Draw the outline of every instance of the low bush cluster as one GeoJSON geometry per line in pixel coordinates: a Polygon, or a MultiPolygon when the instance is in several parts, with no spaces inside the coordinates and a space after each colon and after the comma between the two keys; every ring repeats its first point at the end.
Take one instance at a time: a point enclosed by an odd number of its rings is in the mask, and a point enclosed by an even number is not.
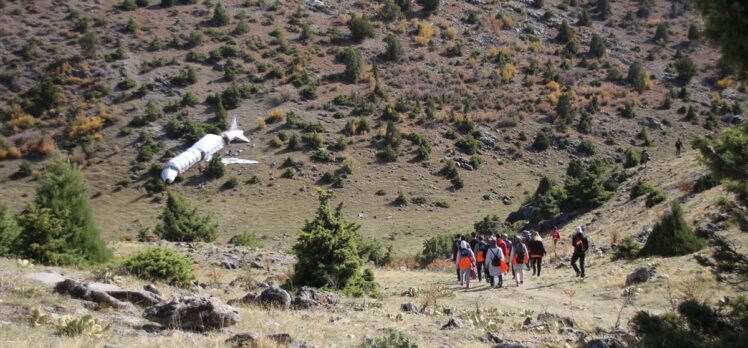
{"type": "Polygon", "coordinates": [[[171,250],[163,248],[152,248],[138,253],[129,257],[123,262],[122,267],[125,271],[147,280],[156,280],[163,281],[171,285],[185,287],[189,285],[191,281],[195,279],[192,267],[192,260],[188,257],[171,250]]]}

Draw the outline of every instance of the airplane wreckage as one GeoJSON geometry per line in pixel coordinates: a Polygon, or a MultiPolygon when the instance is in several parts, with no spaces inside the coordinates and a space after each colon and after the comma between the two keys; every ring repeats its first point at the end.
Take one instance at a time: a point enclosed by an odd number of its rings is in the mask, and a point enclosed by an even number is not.
{"type": "MultiPolygon", "coordinates": [[[[185,151],[168,161],[161,174],[162,180],[168,184],[173,183],[177,176],[184,172],[197,163],[201,161],[208,161],[217,153],[233,141],[236,140],[249,143],[250,141],[244,134],[243,130],[239,129],[238,123],[236,117],[234,117],[228,130],[223,132],[219,135],[213,134],[207,134],[185,151]]],[[[234,158],[222,158],[223,164],[254,164],[258,163],[257,161],[234,158]]]]}

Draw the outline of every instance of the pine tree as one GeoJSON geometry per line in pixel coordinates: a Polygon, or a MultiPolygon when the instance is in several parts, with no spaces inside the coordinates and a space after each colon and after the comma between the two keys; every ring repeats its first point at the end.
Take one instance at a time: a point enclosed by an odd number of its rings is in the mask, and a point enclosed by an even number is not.
{"type": "Polygon", "coordinates": [[[627,80],[637,91],[641,93],[648,88],[647,75],[646,71],[644,69],[642,62],[637,60],[630,65],[628,73],[627,80]]]}
{"type": "Polygon", "coordinates": [[[660,220],[653,228],[652,232],[648,238],[646,243],[640,252],[639,256],[661,256],[668,257],[686,255],[697,251],[701,249],[705,246],[705,242],[696,236],[696,235],[683,217],[683,211],[679,203],[675,201],[672,206],[671,211],[662,216],[660,220]]]}
{"type": "Polygon", "coordinates": [[[43,263],[62,264],[95,263],[105,262],[111,258],[111,253],[101,238],[100,233],[94,224],[92,210],[88,193],[81,172],[72,167],[68,160],[60,156],[56,156],[47,162],[41,183],[37,190],[35,200],[20,217],[23,232],[19,237],[19,249],[23,255],[43,263]]]}
{"type": "Polygon", "coordinates": [[[606,46],[604,41],[601,36],[596,33],[592,37],[590,42],[589,51],[590,55],[595,58],[601,58],[605,56],[606,52],[606,46]]]}
{"type": "Polygon", "coordinates": [[[404,55],[404,50],[402,44],[399,39],[395,35],[390,34],[385,37],[384,41],[386,45],[386,50],[383,55],[384,59],[388,61],[395,62],[399,61],[404,55]]]}
{"type": "Polygon", "coordinates": [[[351,39],[357,42],[361,42],[366,38],[374,37],[373,27],[369,21],[367,17],[361,14],[356,14],[348,21],[347,25],[350,31],[351,35],[351,39]]]}
{"type": "Polygon", "coordinates": [[[574,35],[573,31],[566,20],[563,20],[563,21],[559,29],[559,31],[556,37],[556,40],[560,43],[565,44],[574,39],[574,35]]]}
{"type": "Polygon", "coordinates": [[[657,43],[662,45],[668,43],[669,41],[669,31],[668,27],[666,23],[660,23],[657,27],[653,41],[657,43]]]}
{"type": "Polygon", "coordinates": [[[333,193],[319,190],[319,205],[315,219],[307,222],[300,232],[296,243],[293,247],[293,252],[298,260],[294,267],[293,286],[301,286],[326,287],[344,289],[358,280],[361,276],[360,272],[361,262],[359,255],[357,241],[357,232],[360,226],[354,223],[348,223],[342,216],[342,203],[333,211],[329,201],[334,198],[333,193]]]}
{"type": "Polygon", "coordinates": [[[573,98],[570,92],[565,92],[560,96],[556,107],[556,111],[557,115],[565,124],[569,124],[573,123],[575,116],[576,111],[573,102],[573,98]]]}
{"type": "Polygon", "coordinates": [[[590,26],[591,24],[591,17],[589,13],[586,8],[584,9],[583,9],[578,18],[576,25],[581,26],[590,26]]]}
{"type": "Polygon", "coordinates": [[[422,6],[422,9],[427,16],[432,14],[437,11],[440,5],[440,0],[416,0],[417,3],[422,6]]]}
{"type": "Polygon", "coordinates": [[[216,126],[222,130],[227,130],[228,128],[228,114],[226,110],[223,105],[223,103],[219,98],[216,109],[216,113],[215,118],[216,126]]]}
{"type": "Polygon", "coordinates": [[[215,26],[224,26],[229,24],[231,19],[229,14],[225,7],[219,2],[214,6],[213,16],[210,22],[215,26]]]}
{"type": "Polygon", "coordinates": [[[748,153],[746,150],[748,147],[748,122],[743,124],[726,130],[717,140],[710,140],[704,137],[700,137],[695,140],[693,144],[702,154],[704,163],[708,166],[715,178],[724,182],[726,189],[736,194],[737,198],[744,206],[748,206],[748,153]]]}
{"type": "Polygon", "coordinates": [[[217,179],[222,177],[225,173],[225,166],[222,162],[220,157],[214,155],[210,160],[207,168],[205,172],[206,177],[213,179],[217,179]]]}
{"type": "Polygon", "coordinates": [[[344,53],[343,60],[345,67],[344,75],[346,79],[352,82],[357,82],[363,68],[362,58],[359,52],[354,48],[348,47],[344,53]]]}
{"type": "Polygon", "coordinates": [[[609,0],[597,0],[596,7],[597,10],[601,18],[601,19],[605,20],[609,19],[612,12],[611,7],[609,0]]]}
{"type": "Polygon", "coordinates": [[[197,241],[211,242],[215,239],[219,228],[210,215],[203,216],[199,215],[197,209],[190,207],[188,203],[180,196],[177,193],[169,191],[167,201],[161,216],[162,223],[157,226],[154,231],[156,235],[163,239],[170,241],[188,242],[197,241]]]}
{"type": "Polygon", "coordinates": [[[576,209],[582,208],[586,209],[598,207],[610,198],[612,194],[606,191],[603,182],[602,177],[605,166],[598,160],[592,161],[589,165],[585,165],[580,159],[573,159],[568,166],[564,183],[564,187],[567,197],[563,205],[564,211],[570,211],[576,209]]]}

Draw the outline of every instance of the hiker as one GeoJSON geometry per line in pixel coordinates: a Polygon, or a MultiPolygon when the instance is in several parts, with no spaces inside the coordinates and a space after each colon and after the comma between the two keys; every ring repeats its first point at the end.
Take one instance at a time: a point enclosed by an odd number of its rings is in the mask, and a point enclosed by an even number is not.
{"type": "MultiPolygon", "coordinates": [[[[511,240],[509,239],[507,234],[503,234],[502,237],[505,243],[506,247],[505,251],[505,255],[509,255],[511,250],[512,250],[513,244],[511,240]]],[[[516,275],[513,267],[510,267],[510,268],[512,272],[512,279],[514,280],[516,279],[516,275]]]]}
{"type": "Polygon", "coordinates": [[[560,236],[560,231],[559,231],[557,226],[554,226],[554,228],[551,233],[551,237],[553,241],[553,246],[554,256],[557,257],[556,251],[557,245],[561,237],[560,236]]]}
{"type": "Polygon", "coordinates": [[[585,267],[584,265],[586,252],[588,248],[588,240],[584,235],[584,231],[582,227],[578,226],[573,237],[572,236],[573,255],[571,259],[571,264],[576,272],[576,276],[584,278],[585,276],[585,267]],[[577,266],[575,261],[579,260],[579,269],[577,266]]]}
{"type": "Polygon", "coordinates": [[[488,274],[487,269],[484,270],[484,264],[486,252],[488,245],[484,241],[483,236],[477,236],[477,243],[474,248],[473,251],[475,255],[476,266],[477,270],[477,277],[479,282],[481,282],[484,272],[486,273],[486,278],[488,278],[488,274]]]}
{"type": "MultiPolygon", "coordinates": [[[[459,251],[461,246],[461,243],[464,242],[464,236],[462,235],[457,235],[454,241],[453,240],[452,253],[452,259],[456,262],[459,251]]],[[[456,267],[457,281],[461,282],[459,265],[456,263],[456,267]]]]}
{"type": "Polygon", "coordinates": [[[471,235],[471,240],[469,241],[469,245],[471,250],[475,250],[475,246],[477,245],[478,241],[476,232],[472,232],[471,235]]]}
{"type": "Polygon", "coordinates": [[[645,169],[648,163],[650,159],[650,156],[647,150],[648,149],[644,149],[641,154],[641,164],[645,169]]]}
{"type": "Polygon", "coordinates": [[[515,281],[517,286],[523,284],[524,278],[524,271],[525,265],[528,261],[528,252],[526,247],[521,241],[521,236],[516,236],[512,244],[511,252],[510,254],[511,266],[515,275],[515,281]]]}
{"type": "Polygon", "coordinates": [[[681,138],[680,138],[676,141],[675,145],[676,149],[676,156],[680,157],[682,148],[683,147],[683,143],[681,138]]]}
{"type": "Polygon", "coordinates": [[[456,261],[460,274],[460,285],[466,285],[466,289],[470,289],[471,271],[475,265],[475,255],[470,248],[469,243],[462,240],[460,246],[459,253],[458,251],[456,261]]]}
{"type": "Polygon", "coordinates": [[[533,272],[533,276],[540,276],[541,270],[542,258],[546,253],[542,240],[542,238],[537,231],[532,231],[532,240],[528,243],[530,258],[530,262],[533,272]]]}
{"type": "Polygon", "coordinates": [[[488,242],[488,248],[486,252],[485,263],[486,270],[488,271],[488,280],[492,288],[503,288],[503,275],[506,271],[508,267],[505,261],[505,254],[502,248],[498,246],[499,241],[504,242],[498,239],[491,237],[488,242]]]}

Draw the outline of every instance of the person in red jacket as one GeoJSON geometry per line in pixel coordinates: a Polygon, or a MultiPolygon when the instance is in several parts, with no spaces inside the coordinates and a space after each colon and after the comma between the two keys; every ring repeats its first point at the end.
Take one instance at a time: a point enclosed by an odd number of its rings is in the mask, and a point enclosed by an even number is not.
{"type": "Polygon", "coordinates": [[[554,256],[558,257],[557,256],[556,252],[557,248],[557,245],[560,239],[561,239],[560,235],[560,231],[559,231],[557,226],[554,226],[554,228],[551,233],[551,237],[553,241],[553,246],[554,256]]]}
{"type": "Polygon", "coordinates": [[[546,253],[543,243],[542,238],[537,231],[532,231],[532,238],[528,245],[529,252],[530,256],[530,262],[533,272],[533,276],[540,276],[541,270],[542,258],[546,253]]]}

